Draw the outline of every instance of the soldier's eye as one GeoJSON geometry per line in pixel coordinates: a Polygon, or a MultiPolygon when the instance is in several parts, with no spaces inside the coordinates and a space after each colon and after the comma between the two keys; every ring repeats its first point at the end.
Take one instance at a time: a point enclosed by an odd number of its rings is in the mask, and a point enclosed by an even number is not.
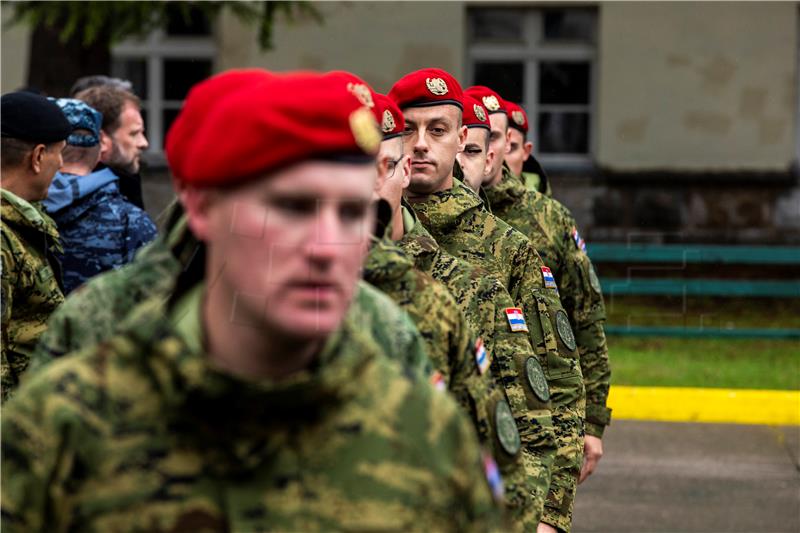
{"type": "Polygon", "coordinates": [[[348,202],[344,203],[340,206],[339,213],[342,220],[348,222],[358,221],[365,217],[368,209],[368,205],[359,201],[352,202],[348,202]]]}
{"type": "Polygon", "coordinates": [[[290,215],[299,216],[313,214],[316,209],[316,201],[312,199],[296,198],[284,198],[274,202],[274,206],[290,215]]]}

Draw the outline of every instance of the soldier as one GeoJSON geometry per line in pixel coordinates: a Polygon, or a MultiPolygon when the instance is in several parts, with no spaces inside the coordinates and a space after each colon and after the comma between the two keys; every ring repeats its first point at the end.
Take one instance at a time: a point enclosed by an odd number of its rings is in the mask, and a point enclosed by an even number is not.
{"type": "Polygon", "coordinates": [[[88,279],[104,271],[119,267],[131,261],[138,249],[155,238],[157,233],[155,225],[145,212],[128,201],[119,191],[119,179],[109,167],[93,172],[99,159],[101,114],[78,99],[57,99],[57,103],[73,127],[62,155],[64,161],[61,170],[57,172],[43,205],[45,209],[56,222],[65,252],[61,258],[64,275],[65,294],[68,294],[88,279]]]}
{"type": "Polygon", "coordinates": [[[21,374],[27,368],[32,350],[38,338],[45,329],[47,318],[63,300],[60,266],[55,255],[61,251],[55,223],[40,209],[38,202],[44,199],[54,175],[62,163],[61,152],[72,129],[58,106],[44,97],[25,92],[14,92],[2,96],[0,161],[2,176],[2,219],[0,223],[2,242],[2,400],[6,399],[17,386],[21,374]]]}
{"type": "Polygon", "coordinates": [[[509,119],[508,150],[505,155],[506,162],[513,174],[520,177],[528,189],[537,191],[548,196],[552,195],[549,179],[540,164],[532,153],[533,145],[526,137],[528,130],[528,121],[527,114],[521,106],[505,99],[505,106],[509,119]],[[523,168],[526,162],[533,168],[533,172],[525,172],[523,168]]]}
{"type": "Polygon", "coordinates": [[[156,299],[144,303],[129,317],[126,332],[102,344],[51,364],[29,379],[3,412],[3,530],[169,530],[173,531],[402,530],[484,531],[495,527],[497,515],[488,486],[479,469],[481,459],[474,432],[455,404],[423,382],[402,377],[396,364],[378,356],[377,347],[344,315],[355,288],[374,215],[369,205],[375,177],[374,156],[379,137],[372,115],[332,77],[308,73],[273,75],[254,70],[221,74],[194,87],[166,138],[168,159],[175,178],[182,182],[189,228],[205,245],[202,272],[184,272],[166,306],[156,299]],[[313,129],[306,124],[308,115],[320,118],[313,129]]]}
{"type": "MultiPolygon", "coordinates": [[[[525,335],[509,334],[503,309],[515,306],[505,288],[485,272],[444,252],[416,218],[412,209],[401,198],[410,181],[408,159],[403,153],[401,134],[405,127],[403,115],[394,103],[383,95],[375,94],[375,111],[385,135],[378,160],[388,174],[395,166],[393,174],[385,178],[378,194],[391,206],[390,237],[414,260],[414,266],[446,285],[478,338],[475,344],[475,364],[467,367],[479,369],[482,379],[495,381],[491,396],[503,398],[518,415],[516,422],[521,431],[521,453],[512,454],[517,448],[508,436],[495,432],[504,439],[488,438],[493,443],[494,455],[500,465],[506,490],[506,499],[513,520],[527,531],[536,529],[550,480],[550,468],[555,449],[554,439],[550,435],[552,425],[549,413],[549,404],[528,393],[528,399],[516,368],[517,361],[523,362],[534,354],[525,335]]],[[[496,400],[489,400],[487,406],[496,406],[496,400]]]]}
{"type": "MultiPolygon", "coordinates": [[[[602,312],[602,296],[598,308],[595,303],[598,293],[590,281],[591,264],[584,251],[576,247],[569,231],[577,227],[566,209],[554,200],[534,191],[528,191],[518,178],[512,176],[501,155],[496,174],[487,175],[483,184],[483,190],[491,206],[492,212],[528,236],[555,277],[562,301],[575,335],[575,340],[580,352],[580,361],[587,392],[587,418],[595,426],[600,426],[600,436],[608,418],[605,402],[608,389],[609,377],[607,352],[602,324],[605,315],[598,316],[598,309],[602,312]],[[602,404],[589,407],[588,398],[591,389],[593,398],[602,397],[602,404]]],[[[510,117],[504,114],[505,102],[497,93],[486,87],[477,87],[468,90],[482,99],[498,102],[498,111],[489,116],[497,138],[508,138],[510,117]]],[[[597,436],[591,436],[584,441],[585,461],[583,465],[572,463],[567,466],[577,472],[577,482],[590,474],[602,454],[602,442],[597,436]]],[[[553,514],[552,525],[565,530],[569,527],[570,517],[563,514],[559,516],[553,514]]],[[[506,153],[502,146],[498,146],[498,153],[506,153]]]]}
{"type": "MultiPolygon", "coordinates": [[[[406,75],[394,85],[389,95],[402,110],[406,121],[405,150],[411,157],[412,176],[406,194],[421,222],[444,250],[484,269],[504,285],[517,305],[505,310],[511,332],[528,334],[538,359],[530,358],[516,370],[521,374],[530,373],[531,394],[543,395],[540,370],[544,369],[549,390],[541,400],[550,399],[558,409],[553,416],[559,455],[580,456],[582,452],[584,393],[577,351],[571,337],[572,332],[558,297],[555,281],[526,237],[484,209],[481,199],[453,176],[457,153],[463,149],[468,129],[462,125],[462,91],[456,80],[449,74],[439,69],[425,69],[406,75]]],[[[572,504],[568,494],[569,480],[578,473],[556,468],[545,505],[545,516],[572,504]]]]}

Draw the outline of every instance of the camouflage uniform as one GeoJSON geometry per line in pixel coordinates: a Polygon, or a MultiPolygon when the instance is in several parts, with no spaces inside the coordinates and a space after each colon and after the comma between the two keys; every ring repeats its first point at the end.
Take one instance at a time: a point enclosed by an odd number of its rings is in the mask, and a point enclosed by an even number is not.
{"type": "Polygon", "coordinates": [[[45,209],[57,224],[64,252],[61,258],[64,275],[64,293],[68,294],[88,279],[102,272],[119,267],[132,261],[137,250],[157,236],[156,226],[146,213],[126,200],[119,192],[117,176],[107,168],[84,176],[57,173],[50,187],[48,197],[43,204],[45,209]]]}
{"type": "MultiPolygon", "coordinates": [[[[415,266],[445,284],[455,297],[457,303],[473,330],[478,334],[491,361],[491,373],[497,387],[507,398],[518,425],[522,429],[523,465],[501,463],[506,489],[507,501],[516,522],[522,524],[524,531],[534,531],[541,517],[544,502],[551,481],[550,472],[556,449],[549,403],[536,396],[530,380],[520,381],[521,370],[529,358],[535,358],[527,336],[522,332],[514,332],[509,329],[504,309],[515,306],[505,288],[496,279],[443,251],[421,224],[417,222],[412,211],[403,207],[405,234],[397,243],[414,261],[415,266]]],[[[538,366],[532,371],[541,371],[538,366]]]]}
{"type": "Polygon", "coordinates": [[[269,380],[245,381],[214,369],[202,349],[201,310],[204,286],[199,283],[166,310],[158,297],[141,305],[111,340],[52,363],[26,381],[4,410],[2,421],[2,531],[294,531],[389,530],[484,531],[497,527],[498,511],[481,470],[481,456],[474,431],[453,402],[421,381],[401,376],[398,365],[379,355],[379,348],[348,319],[328,340],[313,369],[297,373],[278,383],[269,380]]]}
{"type": "MultiPolygon", "coordinates": [[[[196,279],[203,276],[203,249],[187,229],[185,218],[173,212],[172,221],[168,225],[167,234],[141,249],[133,262],[117,270],[110,271],[94,278],[72,294],[50,318],[47,331],[40,339],[32,356],[31,367],[32,371],[59,356],[91,346],[112,336],[133,307],[142,301],[156,296],[166,300],[175,287],[177,273],[193,271],[196,279]]],[[[430,375],[432,369],[419,334],[406,315],[378,291],[361,284],[349,312],[360,316],[365,329],[369,331],[386,355],[403,363],[405,367],[421,375],[430,375]]]]}
{"type": "Polygon", "coordinates": [[[580,353],[580,360],[586,391],[586,433],[602,439],[603,430],[610,420],[610,410],[606,407],[610,378],[608,353],[603,325],[606,317],[600,284],[577,229],[577,224],[565,206],[557,201],[537,192],[528,190],[505,166],[503,180],[494,187],[486,190],[493,213],[528,236],[546,264],[551,268],[559,288],[562,303],[570,318],[580,353]]]}
{"type": "Polygon", "coordinates": [[[585,395],[578,354],[569,321],[559,299],[555,282],[534,248],[526,237],[484,209],[480,197],[456,179],[452,188],[432,194],[425,201],[412,205],[423,225],[446,251],[472,264],[483,268],[503,284],[524,315],[532,345],[546,374],[553,410],[553,419],[558,447],[552,481],[545,506],[543,521],[564,530],[569,530],[573,498],[583,456],[583,420],[585,416],[585,395]]]}
{"type": "Polygon", "coordinates": [[[20,377],[28,366],[31,354],[38,339],[45,329],[48,317],[64,300],[61,284],[61,274],[56,255],[60,250],[57,231],[54,222],[37,207],[6,190],[2,190],[2,216],[0,223],[2,242],[0,249],[2,256],[2,293],[1,297],[2,315],[2,400],[6,399],[18,385],[20,377]]]}

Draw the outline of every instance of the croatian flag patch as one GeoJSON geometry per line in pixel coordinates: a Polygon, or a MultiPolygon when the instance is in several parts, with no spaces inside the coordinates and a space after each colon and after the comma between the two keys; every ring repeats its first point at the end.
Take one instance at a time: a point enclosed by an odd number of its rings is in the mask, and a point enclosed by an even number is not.
{"type": "Polygon", "coordinates": [[[435,389],[442,392],[446,390],[446,383],[444,378],[442,374],[437,370],[431,375],[430,380],[431,384],[433,385],[435,389]]]}
{"type": "Polygon", "coordinates": [[[541,269],[545,287],[548,288],[552,288],[557,290],[557,285],[555,281],[554,277],[551,271],[548,267],[543,266],[541,269]]]}
{"type": "Polygon", "coordinates": [[[519,308],[506,308],[505,311],[510,327],[513,332],[520,332],[518,331],[528,332],[528,330],[522,310],[519,308]]]}
{"type": "Polygon", "coordinates": [[[572,232],[572,236],[577,248],[586,253],[586,244],[584,240],[580,235],[576,227],[573,227],[572,232]]]}
{"type": "Polygon", "coordinates": [[[482,454],[483,462],[486,478],[492,493],[496,501],[502,501],[504,497],[504,487],[501,475],[497,464],[494,460],[491,455],[484,451],[482,454]]]}
{"type": "Polygon", "coordinates": [[[478,338],[475,344],[475,358],[479,371],[481,375],[485,373],[489,369],[490,365],[490,359],[485,347],[481,338],[478,338]]]}

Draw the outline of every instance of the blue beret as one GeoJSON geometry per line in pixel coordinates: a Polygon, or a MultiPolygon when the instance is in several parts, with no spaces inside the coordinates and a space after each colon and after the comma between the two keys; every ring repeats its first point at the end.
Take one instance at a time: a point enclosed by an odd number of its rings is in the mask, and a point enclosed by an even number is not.
{"type": "Polygon", "coordinates": [[[96,146],[100,141],[100,132],[102,121],[102,114],[81,100],[66,98],[60,98],[54,101],[59,106],[74,130],[82,129],[90,132],[89,134],[81,133],[71,133],[67,139],[67,144],[74,146],[87,147],[96,146]]]}
{"type": "Polygon", "coordinates": [[[48,144],[65,140],[72,131],[72,127],[58,105],[44,97],[33,93],[18,91],[2,95],[0,99],[0,134],[4,137],[8,137],[36,143],[48,144]]]}

